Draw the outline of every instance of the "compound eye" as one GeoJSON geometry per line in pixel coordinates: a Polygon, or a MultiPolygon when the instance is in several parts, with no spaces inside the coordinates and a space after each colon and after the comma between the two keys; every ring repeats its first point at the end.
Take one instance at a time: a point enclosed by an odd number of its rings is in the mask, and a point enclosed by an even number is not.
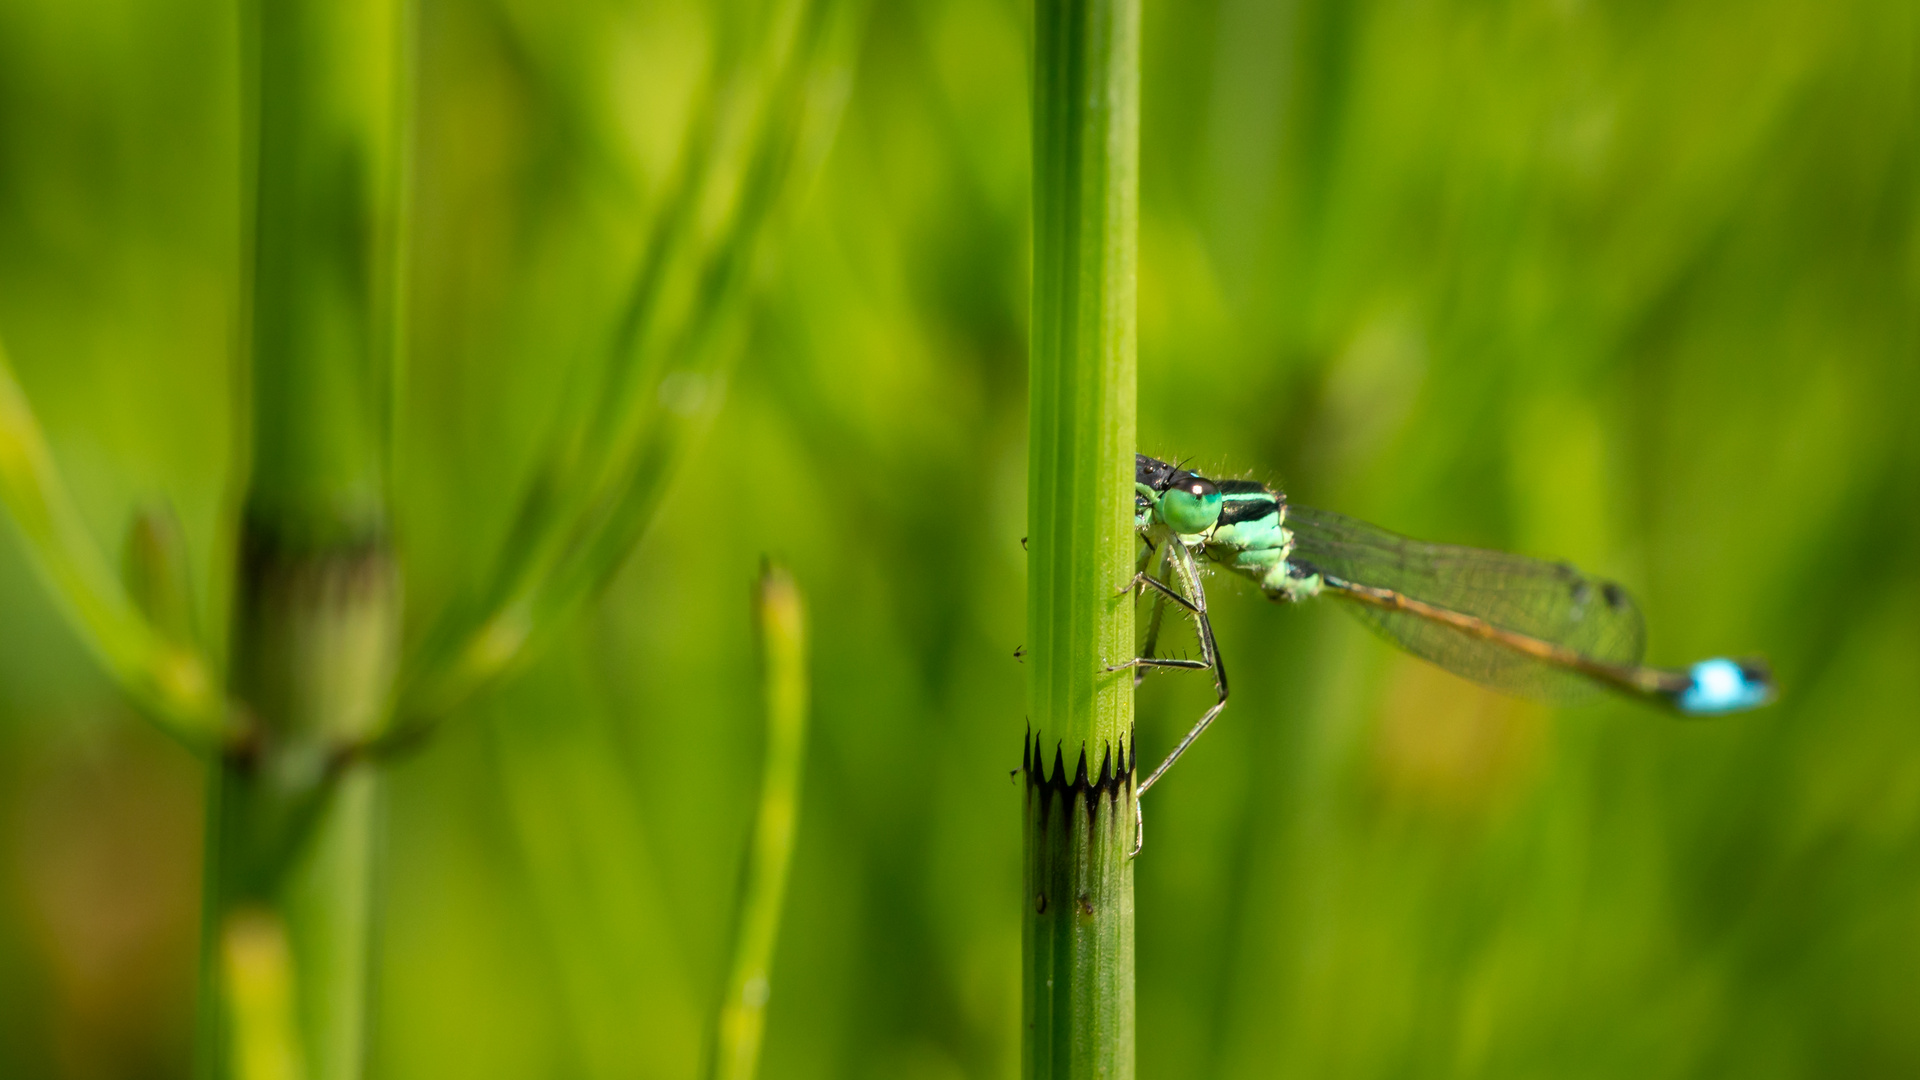
{"type": "Polygon", "coordinates": [[[1176,533],[1189,534],[1201,532],[1213,526],[1220,516],[1222,497],[1216,484],[1204,478],[1190,475],[1168,489],[1162,498],[1162,513],[1167,525],[1176,533]]]}

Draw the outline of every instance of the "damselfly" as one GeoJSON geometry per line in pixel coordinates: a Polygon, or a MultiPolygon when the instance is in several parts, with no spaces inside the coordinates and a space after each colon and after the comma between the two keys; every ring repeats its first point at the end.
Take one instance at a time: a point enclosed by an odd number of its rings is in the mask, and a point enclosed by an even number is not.
{"type": "Polygon", "coordinates": [[[1272,600],[1297,601],[1323,595],[1338,597],[1361,621],[1408,652],[1493,689],[1564,704],[1606,689],[1695,717],[1752,709],[1774,700],[1776,686],[1763,660],[1712,658],[1676,670],[1643,666],[1644,626],[1638,607],[1621,585],[1581,573],[1572,566],[1486,550],[1415,541],[1339,514],[1288,504],[1283,493],[1247,480],[1214,481],[1164,461],[1136,455],[1136,525],[1144,546],[1132,588],[1156,594],[1141,656],[1112,669],[1134,668],[1136,681],[1152,668],[1208,670],[1213,676],[1218,698],[1160,765],[1137,786],[1142,797],[1223,710],[1229,687],[1207,610],[1199,563],[1241,574],[1272,600]],[[1173,603],[1193,616],[1202,653],[1199,661],[1154,656],[1166,603],[1173,603]]]}

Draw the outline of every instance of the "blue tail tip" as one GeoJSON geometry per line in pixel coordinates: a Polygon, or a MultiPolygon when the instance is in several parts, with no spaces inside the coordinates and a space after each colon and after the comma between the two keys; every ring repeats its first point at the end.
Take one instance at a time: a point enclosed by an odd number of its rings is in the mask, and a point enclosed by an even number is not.
{"type": "Polygon", "coordinates": [[[1775,699],[1777,691],[1770,669],[1763,661],[1751,659],[1739,660],[1712,658],[1694,664],[1686,670],[1691,683],[1673,697],[1674,706],[1687,715],[1716,715],[1747,710],[1766,705],[1775,699]]]}

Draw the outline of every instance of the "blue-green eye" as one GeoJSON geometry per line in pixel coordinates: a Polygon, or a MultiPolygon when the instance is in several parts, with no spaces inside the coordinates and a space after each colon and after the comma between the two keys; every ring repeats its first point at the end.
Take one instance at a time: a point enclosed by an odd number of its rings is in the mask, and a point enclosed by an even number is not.
{"type": "Polygon", "coordinates": [[[1216,485],[1210,481],[1196,476],[1190,476],[1182,482],[1167,489],[1161,497],[1161,515],[1168,527],[1178,534],[1191,534],[1205,531],[1216,523],[1221,512],[1222,497],[1216,485]]]}

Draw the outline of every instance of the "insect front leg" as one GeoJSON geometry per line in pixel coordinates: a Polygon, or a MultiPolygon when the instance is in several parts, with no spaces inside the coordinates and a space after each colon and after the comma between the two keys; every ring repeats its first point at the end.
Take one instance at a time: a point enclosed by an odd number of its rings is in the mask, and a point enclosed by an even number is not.
{"type": "Polygon", "coordinates": [[[1170,668],[1184,670],[1205,670],[1212,666],[1211,661],[1162,658],[1153,656],[1165,606],[1168,600],[1192,614],[1199,614],[1202,610],[1172,586],[1154,575],[1141,571],[1128,587],[1129,591],[1145,588],[1155,592],[1155,601],[1149,623],[1149,631],[1143,650],[1143,655],[1122,663],[1108,666],[1103,670],[1110,672],[1131,669],[1136,669],[1136,687],[1147,669],[1170,668]]]}
{"type": "MultiPolygon", "coordinates": [[[[1154,657],[1166,605],[1166,593],[1156,589],[1156,593],[1149,617],[1148,629],[1139,660],[1148,660],[1154,657]]],[[[1163,549],[1160,553],[1160,566],[1153,576],[1163,583],[1169,571],[1170,551],[1163,549]]],[[[1151,665],[1136,664],[1134,684],[1137,689],[1151,665]]]]}
{"type": "Polygon", "coordinates": [[[1144,844],[1144,822],[1140,799],[1219,715],[1228,701],[1229,687],[1208,611],[1203,587],[1193,554],[1178,538],[1171,538],[1164,546],[1162,572],[1175,579],[1174,584],[1141,571],[1130,588],[1149,587],[1156,592],[1155,612],[1150,618],[1148,642],[1143,655],[1127,663],[1110,667],[1108,671],[1137,668],[1136,685],[1147,668],[1177,668],[1185,670],[1212,670],[1217,699],[1166,758],[1135,789],[1136,842],[1129,858],[1139,853],[1144,844]],[[1202,652],[1202,660],[1163,659],[1152,656],[1165,603],[1175,603],[1193,617],[1202,652]]]}
{"type": "Polygon", "coordinates": [[[1215,704],[1206,711],[1166,758],[1136,788],[1136,843],[1133,853],[1137,855],[1144,842],[1144,823],[1140,808],[1140,798],[1153,786],[1208,727],[1226,706],[1229,693],[1228,683],[1207,611],[1205,596],[1192,555],[1182,544],[1173,555],[1174,564],[1183,585],[1192,597],[1191,607],[1200,639],[1205,666],[1213,670],[1217,696],[1215,704]]]}

